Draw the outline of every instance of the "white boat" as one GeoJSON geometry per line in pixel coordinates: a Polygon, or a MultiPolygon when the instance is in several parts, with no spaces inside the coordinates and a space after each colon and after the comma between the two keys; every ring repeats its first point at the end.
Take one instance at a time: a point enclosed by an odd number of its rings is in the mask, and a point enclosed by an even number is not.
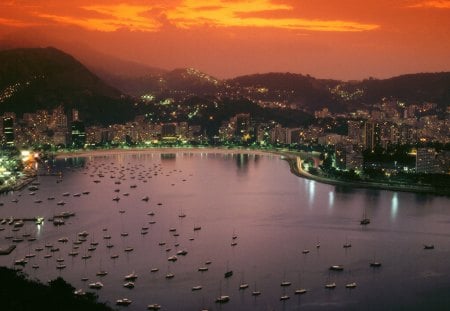
{"type": "Polygon", "coordinates": [[[239,285],[239,290],[243,290],[248,288],[250,286],[246,283],[243,283],[239,285]]]}
{"type": "Polygon", "coordinates": [[[284,295],[280,297],[280,301],[282,301],[290,299],[291,298],[287,295],[284,295]]]}
{"type": "Polygon", "coordinates": [[[138,277],[138,275],[134,272],[132,272],[132,273],[125,276],[124,279],[127,281],[135,281],[138,277]]]}
{"type": "Polygon", "coordinates": [[[100,289],[104,286],[103,285],[102,283],[98,281],[98,282],[91,283],[87,286],[89,286],[89,288],[96,289],[100,289]]]}
{"type": "Polygon", "coordinates": [[[229,301],[230,300],[230,296],[224,295],[219,296],[216,300],[216,303],[225,303],[229,301]]]}
{"type": "Polygon", "coordinates": [[[356,282],[354,282],[350,283],[346,284],[346,285],[345,287],[349,289],[353,289],[356,288],[357,285],[356,282]]]}
{"type": "Polygon", "coordinates": [[[132,302],[131,300],[126,298],[124,298],[116,300],[116,305],[127,306],[131,304],[132,302]]]}
{"type": "Polygon", "coordinates": [[[327,283],[325,286],[326,289],[334,289],[336,287],[336,283],[332,282],[333,283],[327,283]]]}
{"type": "Polygon", "coordinates": [[[193,286],[192,289],[192,291],[197,291],[202,289],[202,286],[200,285],[196,285],[198,286],[193,286]]]}
{"type": "Polygon", "coordinates": [[[284,281],[280,283],[280,286],[285,287],[292,285],[290,284],[292,283],[288,281],[284,281]]]}
{"type": "Polygon", "coordinates": [[[161,305],[157,304],[149,304],[147,307],[148,310],[159,310],[161,307],[161,305]]]}
{"type": "Polygon", "coordinates": [[[130,289],[134,288],[135,285],[133,284],[135,283],[130,281],[125,283],[124,282],[123,287],[130,289]]]}

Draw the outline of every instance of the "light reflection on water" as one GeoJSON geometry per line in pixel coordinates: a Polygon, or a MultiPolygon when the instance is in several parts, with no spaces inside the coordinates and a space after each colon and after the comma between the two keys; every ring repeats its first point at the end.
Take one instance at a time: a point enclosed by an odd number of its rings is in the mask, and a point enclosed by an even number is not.
{"type": "Polygon", "coordinates": [[[53,171],[63,171],[63,183],[56,183],[54,176],[40,177],[40,190],[32,197],[27,190],[1,197],[0,217],[51,216],[62,211],[75,211],[76,216],[67,220],[66,225],[55,228],[48,220],[40,227],[27,223],[20,232],[13,232],[8,225],[0,234],[1,246],[10,244],[4,237],[8,235],[18,236],[25,231],[37,237],[37,242],[21,242],[12,255],[0,257],[0,264],[11,266],[14,260],[25,256],[37,246],[52,243],[60,248],[50,259],[42,258],[50,251],[44,250],[24,268],[27,273],[44,281],[61,275],[77,287],[87,289],[80,276],[85,276],[94,281],[100,279],[94,274],[103,268],[110,273],[101,279],[105,286],[98,292],[101,299],[113,303],[117,298],[128,297],[134,301],[128,310],[143,310],[148,303],[159,303],[167,310],[198,310],[204,307],[223,310],[370,310],[412,308],[417,304],[418,311],[423,304],[437,308],[444,303],[438,291],[450,288],[450,269],[446,259],[450,255],[448,198],[331,186],[298,178],[290,173],[287,163],[276,156],[260,156],[243,154],[181,153],[174,155],[147,154],[106,156],[58,160],[53,171]],[[86,242],[80,245],[78,257],[67,256],[72,249],[72,243],[83,229],[90,233],[86,242]],[[140,275],[133,290],[123,288],[123,276],[133,271],[140,275]],[[91,242],[100,243],[91,259],[81,260],[91,242]],[[232,296],[230,302],[220,307],[213,302],[220,293],[232,296]],[[168,262],[167,258],[183,248],[189,252],[186,256],[178,256],[177,262],[168,262]],[[55,260],[58,256],[65,259],[66,269],[57,272],[55,260]],[[365,209],[372,223],[362,228],[359,223],[365,209]],[[329,272],[328,266],[344,264],[345,272],[329,272]],[[309,292],[303,296],[294,296],[294,289],[305,286],[309,292]],[[369,261],[381,261],[383,265],[379,270],[370,269],[369,261]],[[206,273],[196,271],[208,260],[213,261],[206,273]],[[323,286],[328,282],[337,282],[336,290],[326,290],[323,286]],[[228,267],[235,272],[228,280],[222,276],[228,267]],[[112,235],[113,248],[107,248],[106,234],[112,235]],[[433,251],[423,251],[423,244],[436,244],[433,251]],[[346,289],[345,284],[355,281],[358,285],[355,290],[346,289]],[[91,194],[73,198],[74,193],[88,190],[91,194]],[[251,293],[255,288],[263,292],[259,298],[252,297],[251,293]],[[200,284],[204,287],[200,292],[192,292],[191,287],[200,284]],[[285,289],[279,286],[284,279],[293,283],[285,289]],[[250,285],[246,291],[237,289],[243,281],[250,285]],[[165,280],[167,271],[176,274],[173,280],[165,280]],[[60,237],[69,237],[70,243],[57,243],[60,237]],[[279,301],[282,294],[290,294],[290,299],[284,302],[279,301]],[[231,246],[233,233],[238,236],[236,246],[231,246]],[[134,252],[124,253],[124,247],[134,247],[134,252]],[[60,199],[68,203],[62,207],[55,205],[60,199]],[[175,228],[179,236],[174,236],[168,228],[175,228]],[[353,247],[344,249],[344,242],[350,242],[353,247]],[[149,234],[141,234],[142,228],[147,226],[149,234]],[[159,267],[159,272],[151,273],[151,267],[159,267]],[[141,200],[147,194],[150,198],[149,203],[141,200]],[[201,230],[193,232],[193,226],[202,226],[201,230]],[[33,270],[30,264],[39,264],[39,269],[33,270]],[[115,184],[120,175],[124,176],[120,184],[115,184]],[[54,201],[47,201],[48,196],[56,196],[54,201]],[[117,259],[110,259],[111,254],[119,254],[117,259]],[[18,204],[10,201],[15,197],[19,198],[18,204]],[[120,202],[111,201],[117,194],[120,202]],[[70,192],[69,198],[61,195],[65,192],[70,192]],[[39,197],[44,203],[33,203],[39,197]],[[94,184],[93,179],[101,179],[100,183],[94,184]],[[186,218],[178,217],[182,210],[186,218]]]}

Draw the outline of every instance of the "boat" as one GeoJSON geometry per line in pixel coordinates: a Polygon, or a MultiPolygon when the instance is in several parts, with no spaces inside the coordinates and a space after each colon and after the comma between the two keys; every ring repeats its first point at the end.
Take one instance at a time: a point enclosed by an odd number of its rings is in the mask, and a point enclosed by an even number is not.
{"type": "Polygon", "coordinates": [[[157,304],[149,304],[147,307],[148,310],[159,310],[161,307],[161,305],[157,304]]]}
{"type": "Polygon", "coordinates": [[[197,231],[201,230],[201,226],[194,226],[193,230],[196,231],[197,231]]]}
{"type": "Polygon", "coordinates": [[[239,285],[239,290],[244,290],[248,288],[250,286],[246,283],[243,283],[239,285]]]}
{"type": "Polygon", "coordinates": [[[329,267],[329,270],[334,271],[342,271],[344,270],[344,266],[342,265],[333,265],[329,267]]]}
{"type": "Polygon", "coordinates": [[[424,249],[429,250],[431,250],[435,248],[433,244],[425,244],[424,247],[424,249]]]}
{"type": "Polygon", "coordinates": [[[353,289],[356,288],[357,285],[356,282],[354,282],[350,283],[346,284],[346,285],[345,287],[349,289],[353,289]]]}
{"type": "Polygon", "coordinates": [[[135,281],[138,277],[138,275],[134,272],[132,272],[132,273],[125,276],[124,279],[127,281],[135,281]]]}
{"type": "Polygon", "coordinates": [[[174,274],[169,272],[169,273],[166,274],[165,278],[168,279],[172,279],[175,275],[174,274]]]}
{"type": "Polygon", "coordinates": [[[197,291],[202,289],[202,286],[200,285],[196,285],[198,286],[193,286],[192,289],[192,291],[197,291]]]}
{"type": "Polygon", "coordinates": [[[177,255],[185,256],[189,253],[185,250],[181,250],[177,252],[177,255]]]}
{"type": "Polygon", "coordinates": [[[120,255],[114,254],[109,257],[112,259],[117,259],[119,256],[120,255]]]}
{"type": "Polygon", "coordinates": [[[366,225],[370,224],[370,219],[368,218],[363,218],[360,222],[361,225],[366,225]]]}
{"type": "Polygon", "coordinates": [[[126,252],[130,252],[134,250],[132,247],[128,247],[123,250],[126,252]]]}
{"type": "Polygon", "coordinates": [[[149,197],[147,196],[146,196],[142,198],[142,201],[148,202],[149,201],[149,197]]]}
{"type": "Polygon", "coordinates": [[[154,273],[160,270],[157,268],[151,268],[150,272],[154,273]]]}
{"type": "Polygon", "coordinates": [[[89,286],[89,288],[96,289],[100,289],[104,286],[103,285],[101,282],[97,281],[98,282],[91,283],[87,286],[89,286]]]}
{"type": "Polygon", "coordinates": [[[343,244],[343,248],[348,248],[352,247],[351,243],[347,242],[343,244]]]}
{"type": "Polygon", "coordinates": [[[295,295],[300,295],[305,294],[307,293],[307,289],[303,288],[299,288],[301,289],[296,289],[295,291],[295,295]]]}
{"type": "Polygon", "coordinates": [[[304,254],[308,254],[310,251],[311,250],[305,249],[301,252],[304,254]]]}
{"type": "Polygon", "coordinates": [[[280,297],[280,301],[282,301],[290,299],[291,298],[287,295],[284,295],[280,297]]]}
{"type": "Polygon", "coordinates": [[[284,287],[291,286],[291,282],[287,281],[284,281],[280,283],[280,286],[284,287]]]}
{"type": "Polygon", "coordinates": [[[177,259],[177,256],[173,255],[174,256],[170,256],[168,259],[168,261],[172,261],[173,262],[177,261],[178,257],[177,259]]]}
{"type": "Polygon", "coordinates": [[[336,283],[332,282],[333,283],[327,283],[325,286],[326,289],[334,289],[336,287],[336,283]]]}
{"type": "Polygon", "coordinates": [[[224,277],[227,278],[231,277],[233,275],[233,271],[232,270],[228,270],[230,271],[226,271],[224,274],[224,277]]]}
{"type": "Polygon", "coordinates": [[[96,275],[102,277],[107,275],[109,273],[107,271],[101,270],[100,271],[96,273],[96,275]]]}
{"type": "Polygon", "coordinates": [[[363,216],[360,222],[360,225],[366,225],[370,224],[370,220],[367,216],[365,207],[364,209],[363,216]]]}
{"type": "Polygon", "coordinates": [[[230,296],[224,295],[219,296],[216,300],[216,303],[226,303],[230,300],[230,296]]]}
{"type": "Polygon", "coordinates": [[[77,289],[79,290],[75,290],[74,293],[74,294],[78,296],[82,296],[86,294],[85,293],[82,289],[77,289]]]}
{"type": "Polygon", "coordinates": [[[374,261],[370,263],[370,267],[377,268],[382,266],[381,262],[375,261],[374,261]]]}
{"type": "Polygon", "coordinates": [[[135,283],[130,281],[125,283],[124,282],[123,287],[130,289],[134,288],[135,285],[133,284],[135,283]]]}
{"type": "Polygon", "coordinates": [[[208,267],[207,267],[203,266],[205,267],[200,267],[199,266],[198,271],[203,272],[208,271],[208,267]]]}
{"type": "Polygon", "coordinates": [[[131,304],[132,302],[131,300],[126,298],[124,298],[116,300],[116,305],[127,306],[131,304]]]}

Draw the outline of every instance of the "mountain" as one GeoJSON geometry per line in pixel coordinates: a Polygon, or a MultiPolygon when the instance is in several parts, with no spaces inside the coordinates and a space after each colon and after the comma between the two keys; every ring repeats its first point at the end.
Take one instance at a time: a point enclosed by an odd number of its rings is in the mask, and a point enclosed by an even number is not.
{"type": "Polygon", "coordinates": [[[333,80],[317,79],[308,75],[289,73],[267,73],[263,74],[258,74],[242,76],[226,81],[231,85],[238,87],[259,89],[264,88],[268,90],[265,92],[261,92],[261,99],[268,100],[277,100],[281,97],[292,103],[314,110],[326,106],[332,106],[336,104],[333,99],[329,89],[336,86],[340,81],[333,80]]]}
{"type": "Polygon", "coordinates": [[[10,111],[20,115],[26,112],[33,112],[37,110],[54,108],[62,104],[66,110],[74,108],[79,110],[81,118],[88,123],[106,123],[121,122],[131,119],[133,115],[131,100],[125,98],[121,92],[105,83],[73,57],[57,49],[49,47],[49,48],[16,49],[0,51],[0,113],[10,111]]]}
{"type": "Polygon", "coordinates": [[[356,85],[365,91],[361,100],[367,103],[371,104],[375,103],[383,98],[392,98],[409,103],[433,102],[443,107],[449,105],[450,101],[450,72],[442,72],[438,73],[422,73],[403,75],[383,80],[371,79],[363,80],[356,85]]]}
{"type": "Polygon", "coordinates": [[[384,99],[392,99],[402,101],[408,104],[427,102],[433,102],[443,107],[450,103],[450,71],[440,73],[425,73],[411,74],[385,79],[368,79],[360,81],[344,81],[320,79],[299,74],[285,73],[271,73],[242,76],[227,81],[230,85],[250,89],[267,88],[260,94],[254,90],[253,95],[265,100],[275,100],[279,98],[311,110],[327,107],[333,111],[347,111],[356,109],[366,105],[372,105],[380,102],[384,99]]]}
{"type": "Polygon", "coordinates": [[[194,94],[198,95],[213,94],[219,91],[223,83],[219,80],[209,75],[192,68],[183,68],[165,72],[155,73],[149,72],[148,74],[138,77],[129,77],[122,75],[117,75],[111,74],[103,76],[106,81],[127,94],[134,96],[140,96],[149,93],[153,93],[164,94],[170,92],[172,95],[177,93],[182,94],[194,94]]]}

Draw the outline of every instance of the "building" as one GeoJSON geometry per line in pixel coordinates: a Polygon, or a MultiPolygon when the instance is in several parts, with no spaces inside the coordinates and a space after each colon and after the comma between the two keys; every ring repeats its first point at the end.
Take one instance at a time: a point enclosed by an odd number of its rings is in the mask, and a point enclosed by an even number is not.
{"type": "Polygon", "coordinates": [[[433,148],[419,148],[417,149],[416,160],[416,173],[427,173],[425,174],[433,173],[437,173],[439,170],[438,163],[436,157],[436,150],[433,148]]]}
{"type": "Polygon", "coordinates": [[[378,123],[370,121],[368,121],[364,123],[363,132],[363,144],[365,148],[366,149],[370,150],[374,150],[376,146],[380,145],[380,131],[378,123]]]}
{"type": "Polygon", "coordinates": [[[6,145],[11,146],[13,146],[15,142],[14,127],[14,118],[12,117],[5,117],[3,120],[3,132],[5,140],[6,145]]]}
{"type": "Polygon", "coordinates": [[[86,140],[86,135],[85,126],[83,122],[81,121],[74,121],[72,122],[71,131],[71,138],[72,146],[77,148],[81,148],[85,146],[86,140]]]}

